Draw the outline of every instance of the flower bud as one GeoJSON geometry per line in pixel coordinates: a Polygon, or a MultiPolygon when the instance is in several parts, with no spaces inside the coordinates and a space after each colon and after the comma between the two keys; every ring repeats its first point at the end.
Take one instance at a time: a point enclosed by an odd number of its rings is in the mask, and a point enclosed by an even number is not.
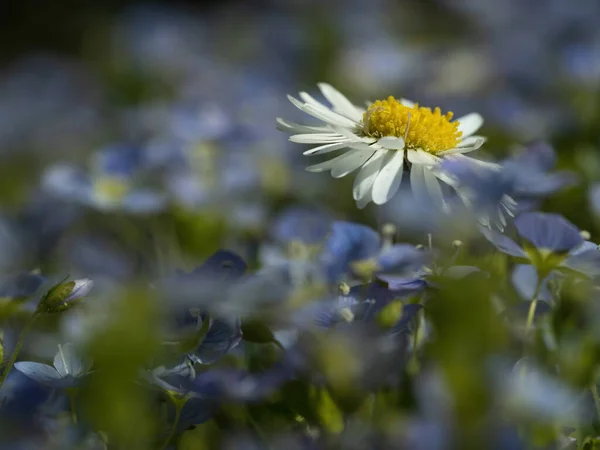
{"type": "Polygon", "coordinates": [[[41,300],[38,307],[38,312],[54,313],[58,313],[69,309],[77,303],[76,301],[87,295],[93,287],[93,281],[89,279],[85,278],[67,282],[62,282],[52,287],[44,296],[41,300]]]}

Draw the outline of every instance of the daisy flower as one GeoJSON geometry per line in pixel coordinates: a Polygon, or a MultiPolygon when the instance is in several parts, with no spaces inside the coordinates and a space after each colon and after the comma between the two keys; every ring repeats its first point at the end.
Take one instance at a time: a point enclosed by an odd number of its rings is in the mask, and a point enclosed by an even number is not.
{"type": "MultiPolygon", "coordinates": [[[[442,162],[449,158],[469,158],[463,154],[479,149],[486,139],[473,134],[481,127],[483,120],[479,114],[472,113],[453,121],[453,113],[442,114],[440,108],[433,109],[420,106],[405,99],[398,100],[391,96],[384,100],[375,101],[365,109],[354,105],[342,94],[328,84],[320,83],[318,88],[333,107],[328,107],[303,91],[299,94],[302,101],[290,96],[289,100],[299,109],[325,123],[320,126],[301,125],[279,118],[277,120],[279,130],[291,133],[290,142],[317,145],[303,153],[307,155],[319,155],[342,151],[338,156],[306,168],[311,172],[329,171],[334,178],[340,178],[360,169],[354,181],[353,196],[359,208],[363,208],[370,202],[380,205],[389,201],[397,191],[401,183],[404,172],[409,172],[411,187],[416,199],[433,202],[442,209],[448,210],[440,182],[451,187],[459,193],[460,186],[456,179],[442,169],[442,162]]],[[[478,164],[490,164],[472,159],[478,164]]]]}

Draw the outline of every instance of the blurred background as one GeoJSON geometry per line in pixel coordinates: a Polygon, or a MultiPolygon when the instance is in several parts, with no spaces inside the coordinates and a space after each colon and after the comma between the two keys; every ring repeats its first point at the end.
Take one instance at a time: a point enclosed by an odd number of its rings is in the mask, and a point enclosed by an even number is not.
{"type": "MultiPolygon", "coordinates": [[[[460,115],[476,110],[486,118],[482,133],[490,138],[483,155],[501,159],[535,140],[547,140],[558,150],[559,166],[584,172],[581,184],[553,198],[545,209],[558,210],[594,233],[593,219],[584,211],[589,202],[588,188],[600,178],[599,138],[600,108],[600,3],[595,0],[538,0],[314,1],[294,0],[169,2],[114,1],[96,2],[61,1],[43,5],[25,0],[0,5],[0,203],[2,210],[3,265],[84,272],[86,276],[143,273],[149,252],[163,251],[162,258],[175,267],[203,257],[224,245],[236,248],[252,261],[257,261],[258,241],[273,235],[268,225],[286,206],[299,205],[333,217],[357,220],[376,226],[382,219],[380,209],[357,210],[350,194],[351,179],[335,180],[302,170],[312,160],[273,126],[278,115],[302,122],[305,118],[285,98],[303,89],[315,95],[317,81],[330,82],[357,104],[395,94],[460,115]]],[[[385,210],[394,211],[393,201],[385,210]]]]}
{"type": "MultiPolygon", "coordinates": [[[[234,333],[211,345],[251,373],[265,373],[287,354],[267,326],[246,332],[256,318],[283,331],[306,319],[295,315],[306,300],[339,302],[378,296],[393,305],[394,296],[378,281],[337,292],[337,282],[343,272],[359,272],[348,264],[377,255],[394,242],[427,245],[430,230],[420,218],[406,224],[416,210],[399,196],[384,206],[358,210],[352,197],[352,177],[337,179],[303,170],[316,161],[274,127],[276,117],[310,123],[285,97],[303,90],[320,99],[317,82],[331,83],[357,105],[394,95],[460,115],[478,111],[486,120],[480,133],[489,139],[476,157],[502,161],[526,149],[539,150],[529,192],[535,201],[564,187],[538,209],[560,213],[577,225],[592,242],[600,242],[600,2],[596,0],[327,0],[114,1],[91,2],[18,0],[0,3],[0,300],[19,298],[18,308],[47,280],[92,279],[95,287],[81,317],[77,308],[60,318],[43,318],[28,336],[18,360],[52,361],[59,342],[80,342],[102,367],[84,394],[97,430],[112,430],[116,441],[151,433],[154,410],[141,389],[132,389],[142,367],[162,351],[162,306],[181,306],[155,287],[178,270],[189,272],[223,247],[240,254],[219,253],[196,272],[202,283],[182,292],[220,316],[235,316],[234,333]],[[334,276],[324,273],[320,251],[335,219],[371,226],[339,224],[326,258],[343,260],[334,276]],[[233,283],[247,268],[250,275],[241,285],[233,283]],[[567,179],[562,170],[577,173],[577,184],[567,179]],[[334,279],[325,289],[318,277],[334,279]],[[559,168],[558,180],[545,174],[559,168]]],[[[464,446],[485,415],[496,427],[497,399],[504,400],[503,390],[484,387],[484,365],[491,359],[496,377],[534,346],[548,373],[558,372],[570,387],[586,391],[586,402],[600,409],[596,378],[600,349],[597,290],[561,299],[552,316],[558,344],[542,340],[552,334],[540,326],[533,344],[518,320],[497,320],[496,302],[519,308],[524,321],[537,279],[516,280],[506,256],[483,251],[478,244],[461,254],[460,230],[448,229],[429,237],[429,246],[450,254],[440,267],[477,263],[492,276],[458,281],[428,304],[427,318],[439,340],[426,341],[425,352],[432,365],[419,372],[417,356],[408,381],[398,388],[411,393],[385,399],[380,419],[393,435],[406,423],[405,434],[424,444],[405,448],[446,448],[448,426],[457,416],[466,430],[456,448],[526,448],[522,446],[464,446]],[[456,411],[445,408],[436,367],[446,369],[458,402],[456,411]],[[410,413],[418,403],[426,420],[415,423],[410,413]],[[429,426],[440,421],[442,433],[429,426]]],[[[348,379],[376,379],[399,368],[374,364],[400,361],[388,350],[373,353],[375,339],[360,331],[348,339],[299,342],[330,365],[334,378],[350,367],[348,379]]],[[[535,400],[531,424],[540,418],[554,435],[561,435],[555,415],[562,414],[560,390],[534,380],[516,399],[535,400]]],[[[8,322],[25,323],[8,301],[0,303],[4,359],[15,344],[8,322]]],[[[245,415],[280,433],[281,408],[266,414],[258,408],[241,416],[243,427],[252,428],[245,415]]],[[[345,425],[330,396],[312,400],[320,414],[335,411],[335,424],[327,423],[337,434],[345,425]]],[[[412,351],[429,331],[411,293],[407,303],[422,325],[416,328],[412,351]]],[[[344,385],[340,397],[348,411],[357,409],[354,386],[344,385]]],[[[223,378],[248,398],[267,393],[223,378]]],[[[347,422],[346,448],[360,448],[352,422],[347,422]]],[[[27,421],[34,407],[12,395],[27,421]]],[[[596,430],[579,430],[581,437],[599,435],[600,423],[595,419],[596,430]]],[[[187,308],[195,326],[208,318],[187,308]]],[[[356,278],[367,282],[375,269],[369,266],[356,278]]],[[[292,407],[288,422],[304,428],[292,407]]],[[[304,390],[284,398],[309,400],[304,390]]],[[[425,290],[425,272],[414,282],[425,290]]]]}

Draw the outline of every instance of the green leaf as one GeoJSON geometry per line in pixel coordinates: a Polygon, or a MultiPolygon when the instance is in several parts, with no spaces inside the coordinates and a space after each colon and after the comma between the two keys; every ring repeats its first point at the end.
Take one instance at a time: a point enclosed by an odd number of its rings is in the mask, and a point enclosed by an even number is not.
{"type": "Polygon", "coordinates": [[[271,329],[262,322],[254,321],[246,321],[241,324],[242,336],[243,340],[250,342],[257,343],[269,343],[276,342],[276,340],[271,329]]]}

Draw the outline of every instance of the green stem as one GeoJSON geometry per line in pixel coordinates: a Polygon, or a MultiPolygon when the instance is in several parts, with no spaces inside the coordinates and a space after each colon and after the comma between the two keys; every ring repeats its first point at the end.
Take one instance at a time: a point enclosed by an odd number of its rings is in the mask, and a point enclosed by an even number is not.
{"type": "Polygon", "coordinates": [[[598,392],[597,386],[595,380],[591,385],[590,389],[593,397],[596,410],[598,417],[599,422],[600,420],[600,396],[598,392]]]}
{"type": "Polygon", "coordinates": [[[538,273],[538,280],[531,302],[528,313],[525,330],[525,335],[528,335],[532,326],[535,315],[537,304],[539,293],[541,289],[542,283],[542,277],[538,273]]]}
{"type": "Polygon", "coordinates": [[[14,364],[19,354],[23,344],[25,336],[31,327],[33,323],[37,317],[37,312],[33,313],[25,324],[20,334],[16,345],[0,377],[0,387],[2,386],[14,364]]]}
{"type": "Polygon", "coordinates": [[[176,411],[174,420],[171,428],[169,433],[167,437],[161,446],[159,450],[166,450],[170,442],[173,438],[176,432],[178,424],[180,419],[181,413],[184,403],[174,402],[175,409],[176,411]]]}
{"type": "Polygon", "coordinates": [[[70,405],[70,409],[72,422],[75,426],[78,422],[76,407],[76,403],[75,400],[76,396],[75,392],[71,390],[67,390],[67,392],[69,399],[70,405]]]}

